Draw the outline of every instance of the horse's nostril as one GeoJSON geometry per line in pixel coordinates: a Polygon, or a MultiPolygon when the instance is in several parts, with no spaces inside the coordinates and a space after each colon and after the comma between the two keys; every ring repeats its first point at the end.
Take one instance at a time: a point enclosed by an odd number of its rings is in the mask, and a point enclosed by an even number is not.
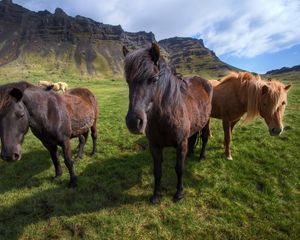
{"type": "Polygon", "coordinates": [[[270,129],[271,136],[272,135],[278,135],[282,132],[282,128],[274,128],[270,129]]]}
{"type": "Polygon", "coordinates": [[[20,156],[18,153],[14,153],[13,156],[13,160],[18,160],[20,156]]]}
{"type": "Polygon", "coordinates": [[[137,120],[137,129],[141,129],[143,126],[143,120],[139,118],[137,120]]]}

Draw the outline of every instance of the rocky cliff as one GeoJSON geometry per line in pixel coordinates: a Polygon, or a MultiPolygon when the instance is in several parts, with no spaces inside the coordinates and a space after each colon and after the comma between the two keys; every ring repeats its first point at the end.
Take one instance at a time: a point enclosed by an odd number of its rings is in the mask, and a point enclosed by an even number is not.
{"type": "MultiPolygon", "coordinates": [[[[97,22],[91,19],[80,16],[73,17],[69,16],[61,9],[57,8],[53,14],[47,11],[34,12],[15,4],[10,0],[4,0],[0,2],[0,72],[16,72],[21,71],[24,76],[35,74],[37,75],[50,74],[68,74],[84,76],[95,76],[101,78],[111,78],[123,76],[123,58],[121,48],[124,44],[131,49],[135,49],[156,41],[153,33],[140,32],[132,33],[124,31],[120,25],[114,26],[97,22]]],[[[213,52],[205,47],[202,40],[187,38],[171,38],[159,42],[165,54],[169,58],[170,62],[176,66],[179,72],[186,74],[201,74],[207,76],[215,77],[222,76],[226,71],[234,68],[220,61],[213,52]]]]}

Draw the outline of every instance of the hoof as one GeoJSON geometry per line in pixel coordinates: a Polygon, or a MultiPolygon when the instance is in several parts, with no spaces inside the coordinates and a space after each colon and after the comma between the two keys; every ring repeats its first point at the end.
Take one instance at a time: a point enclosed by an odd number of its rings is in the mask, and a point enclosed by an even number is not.
{"type": "Polygon", "coordinates": [[[233,160],[232,156],[228,156],[227,159],[228,160],[232,161],[233,160]]]}
{"type": "Polygon", "coordinates": [[[160,196],[158,195],[153,195],[152,197],[151,195],[150,202],[150,203],[155,204],[159,203],[160,199],[160,196]]]}
{"type": "Polygon", "coordinates": [[[205,156],[200,156],[200,159],[198,160],[203,161],[205,160],[205,156]]]}
{"type": "Polygon", "coordinates": [[[184,196],[182,192],[178,193],[176,193],[173,198],[173,202],[176,202],[174,203],[181,201],[179,200],[183,199],[184,196]]]}
{"type": "Polygon", "coordinates": [[[75,161],[77,161],[82,159],[82,156],[77,155],[75,158],[75,161]]]}
{"type": "Polygon", "coordinates": [[[60,170],[56,172],[54,177],[51,178],[54,180],[60,178],[62,175],[62,170],[60,170]]]}
{"type": "Polygon", "coordinates": [[[71,188],[76,188],[77,186],[77,179],[73,179],[69,182],[68,187],[71,188]]]}
{"type": "Polygon", "coordinates": [[[96,152],[94,151],[90,153],[90,156],[94,156],[96,152]]]}
{"type": "Polygon", "coordinates": [[[52,177],[51,176],[51,180],[55,181],[59,179],[60,179],[61,175],[56,175],[52,177]]]}

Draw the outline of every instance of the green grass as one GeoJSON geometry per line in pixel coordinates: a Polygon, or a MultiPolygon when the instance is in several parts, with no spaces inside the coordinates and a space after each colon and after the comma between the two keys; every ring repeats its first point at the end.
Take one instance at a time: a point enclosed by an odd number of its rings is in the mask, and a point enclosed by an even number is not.
{"type": "MultiPolygon", "coordinates": [[[[184,178],[185,196],[183,201],[176,204],[171,201],[175,191],[176,177],[174,169],[175,163],[175,151],[171,148],[164,151],[165,160],[163,164],[163,197],[160,203],[154,206],[149,204],[148,200],[152,192],[153,179],[151,158],[145,137],[129,134],[124,121],[128,104],[128,91],[125,81],[82,81],[68,77],[64,80],[72,87],[85,86],[93,91],[99,101],[100,109],[98,125],[98,153],[92,158],[88,154],[91,150],[91,137],[88,141],[83,159],[75,162],[75,170],[78,176],[78,189],[67,189],[68,178],[67,169],[63,166],[64,173],[60,180],[52,180],[54,169],[48,153],[39,141],[29,132],[23,145],[23,159],[15,163],[0,162],[0,239],[244,239],[300,239],[300,183],[299,179],[300,167],[300,85],[296,85],[291,89],[284,122],[288,129],[279,137],[270,137],[264,122],[260,119],[247,126],[239,125],[235,129],[232,149],[234,160],[229,162],[224,158],[222,144],[223,135],[220,121],[213,120],[212,130],[214,136],[209,142],[207,150],[207,159],[203,162],[198,162],[199,145],[193,158],[188,159],[184,178]]],[[[75,154],[76,138],[72,143],[75,154]]],[[[32,77],[33,81],[38,81],[37,77],[32,77]]],[[[51,79],[51,75],[44,78],[51,79]]]]}

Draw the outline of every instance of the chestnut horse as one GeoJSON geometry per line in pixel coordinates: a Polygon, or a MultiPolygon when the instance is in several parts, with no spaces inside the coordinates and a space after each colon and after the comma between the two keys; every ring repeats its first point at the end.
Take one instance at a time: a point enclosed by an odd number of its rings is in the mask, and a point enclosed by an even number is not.
{"type": "Polygon", "coordinates": [[[0,131],[1,143],[1,156],[4,160],[13,161],[21,159],[21,144],[29,126],[34,134],[40,140],[50,153],[55,169],[55,177],[62,176],[62,170],[58,158],[57,146],[61,146],[63,151],[65,164],[69,170],[70,178],[69,186],[74,187],[78,184],[73,168],[73,162],[71,158],[70,138],[79,137],[80,142],[78,156],[81,157],[84,145],[88,134],[89,128],[91,128],[93,143],[92,155],[96,150],[96,141],[97,135],[96,131],[97,111],[97,105],[95,97],[88,89],[82,88],[71,89],[65,94],[61,95],[53,91],[46,91],[27,82],[21,82],[17,83],[13,83],[0,86],[0,131]]]}
{"type": "MultiPolygon", "coordinates": [[[[161,194],[161,184],[163,152],[163,148],[169,146],[175,147],[177,151],[176,171],[177,175],[177,190],[173,200],[178,202],[183,196],[183,189],[182,176],[187,153],[189,138],[203,128],[207,127],[207,123],[211,110],[212,87],[207,80],[199,77],[191,77],[184,80],[175,76],[173,71],[160,54],[159,46],[153,43],[151,47],[129,52],[126,47],[122,47],[125,58],[125,74],[129,89],[129,107],[126,119],[127,128],[134,134],[146,133],[149,143],[151,153],[153,158],[155,183],[153,196],[149,199],[153,203],[158,202],[161,194]]],[[[208,135],[202,137],[207,141],[208,135]]]]}
{"type": "Polygon", "coordinates": [[[213,90],[212,110],[211,117],[214,118],[222,119],[224,134],[224,140],[225,154],[228,160],[232,160],[230,145],[233,128],[246,112],[245,122],[250,122],[260,115],[265,121],[268,126],[270,135],[275,136],[279,135],[283,130],[283,123],[282,125],[283,116],[287,102],[287,94],[291,85],[285,85],[279,81],[271,80],[266,81],[261,79],[260,76],[255,76],[247,72],[242,72],[238,73],[231,73],[225,77],[220,81],[212,80],[213,90]]]}

